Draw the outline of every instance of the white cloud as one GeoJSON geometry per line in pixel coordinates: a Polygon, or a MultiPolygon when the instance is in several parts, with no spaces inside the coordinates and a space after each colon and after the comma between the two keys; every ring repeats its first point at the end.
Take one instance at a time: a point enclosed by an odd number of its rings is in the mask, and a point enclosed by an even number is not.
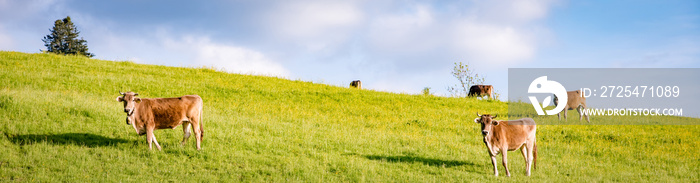
{"type": "Polygon", "coordinates": [[[548,13],[550,7],[558,3],[558,0],[491,0],[487,1],[475,1],[475,7],[471,10],[472,14],[483,21],[505,24],[527,24],[533,21],[544,18],[548,13]]]}
{"type": "Polygon", "coordinates": [[[541,33],[547,30],[539,25],[537,21],[546,17],[549,10],[556,2],[555,0],[496,0],[494,1],[476,1],[474,5],[468,12],[472,12],[466,17],[455,21],[450,29],[454,31],[451,35],[453,36],[452,49],[461,58],[467,58],[483,65],[490,66],[506,66],[525,62],[535,57],[538,48],[543,39],[541,33]]]}
{"type": "Polygon", "coordinates": [[[76,21],[80,21],[85,26],[83,34],[89,40],[90,51],[96,54],[96,58],[111,60],[128,60],[140,63],[166,65],[170,66],[211,67],[233,73],[286,77],[290,77],[290,72],[280,64],[272,60],[259,51],[235,45],[213,42],[210,37],[205,35],[193,36],[186,34],[182,35],[173,32],[172,28],[157,25],[146,27],[140,27],[141,31],[128,32],[115,32],[110,28],[119,26],[115,22],[100,20],[90,16],[76,13],[78,15],[76,21]],[[134,32],[139,34],[133,36],[134,32]]]}
{"type": "Polygon", "coordinates": [[[430,5],[416,4],[409,6],[398,11],[390,11],[374,16],[369,24],[368,38],[371,48],[383,53],[423,59],[428,58],[436,59],[428,62],[440,62],[449,63],[457,61],[464,61],[488,66],[517,64],[527,61],[535,56],[540,41],[543,28],[537,25],[537,21],[545,17],[553,1],[508,0],[500,0],[496,2],[488,1],[477,1],[471,6],[463,7],[455,12],[445,11],[438,11],[430,5]]]}
{"type": "Polygon", "coordinates": [[[290,72],[284,66],[270,59],[262,53],[258,51],[243,47],[212,42],[209,37],[203,37],[183,36],[178,39],[162,36],[158,38],[150,38],[156,41],[151,42],[140,39],[114,35],[112,36],[107,36],[107,40],[114,40],[101,42],[108,42],[105,47],[118,48],[112,52],[119,52],[117,58],[126,58],[135,62],[167,65],[174,66],[192,66],[197,67],[202,66],[211,67],[228,72],[233,73],[285,77],[290,77],[290,72]]]}
{"type": "Polygon", "coordinates": [[[354,1],[338,1],[310,0],[308,1],[287,1],[278,4],[267,10],[264,16],[264,25],[269,33],[280,38],[300,44],[309,50],[316,51],[336,46],[343,43],[358,24],[362,22],[364,15],[362,11],[354,1]]]}
{"type": "Polygon", "coordinates": [[[369,23],[368,40],[373,49],[377,49],[382,52],[396,54],[410,54],[430,52],[444,40],[444,36],[440,23],[435,20],[434,14],[427,5],[417,5],[411,8],[413,10],[400,14],[391,14],[379,15],[369,23]]]}
{"type": "Polygon", "coordinates": [[[269,17],[275,31],[286,36],[307,38],[316,36],[320,34],[325,34],[329,31],[344,29],[359,23],[362,17],[362,13],[356,5],[348,1],[296,1],[279,4],[276,8],[271,9],[269,17]]]}
{"type": "Polygon", "coordinates": [[[195,62],[200,65],[220,67],[224,69],[228,72],[237,73],[284,77],[288,77],[290,73],[282,65],[271,60],[261,53],[247,48],[213,43],[207,38],[186,38],[184,43],[188,45],[190,49],[194,50],[196,55],[195,62]]]}
{"type": "Polygon", "coordinates": [[[532,58],[535,54],[537,44],[533,40],[531,33],[520,31],[514,27],[493,25],[469,22],[465,22],[454,27],[453,49],[457,54],[461,53],[462,58],[470,58],[470,60],[489,62],[489,65],[500,65],[512,63],[517,63],[532,58]]]}
{"type": "Polygon", "coordinates": [[[282,65],[272,60],[259,51],[239,46],[214,42],[207,36],[174,35],[167,27],[156,26],[148,28],[151,32],[135,35],[113,32],[108,27],[115,26],[108,22],[96,21],[86,16],[82,18],[86,29],[92,30],[89,35],[91,52],[97,54],[96,58],[111,60],[128,60],[140,63],[167,65],[171,66],[210,67],[233,73],[286,77],[290,77],[290,72],[282,65]]]}

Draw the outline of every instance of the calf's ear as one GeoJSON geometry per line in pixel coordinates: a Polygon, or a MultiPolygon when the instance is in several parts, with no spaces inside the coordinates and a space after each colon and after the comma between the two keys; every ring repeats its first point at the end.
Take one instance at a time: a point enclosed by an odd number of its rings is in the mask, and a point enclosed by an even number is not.
{"type": "Polygon", "coordinates": [[[476,123],[480,123],[480,118],[475,118],[474,121],[476,123]]]}
{"type": "Polygon", "coordinates": [[[499,122],[495,120],[494,121],[493,119],[492,124],[495,126],[499,125],[499,122]]]}
{"type": "Polygon", "coordinates": [[[116,99],[116,101],[121,102],[123,101],[123,96],[118,96],[116,99]]]}
{"type": "Polygon", "coordinates": [[[141,99],[139,98],[134,98],[134,100],[136,103],[140,103],[141,101],[141,99]]]}

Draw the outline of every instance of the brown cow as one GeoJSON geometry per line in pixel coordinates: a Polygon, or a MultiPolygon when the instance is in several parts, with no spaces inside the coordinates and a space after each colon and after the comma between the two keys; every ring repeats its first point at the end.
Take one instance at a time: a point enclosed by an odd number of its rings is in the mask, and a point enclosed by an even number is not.
{"type": "Polygon", "coordinates": [[[359,88],[357,89],[362,89],[362,84],[360,80],[355,80],[350,83],[350,87],[359,88]]]}
{"type": "Polygon", "coordinates": [[[497,117],[487,114],[481,115],[477,114],[480,117],[473,120],[477,123],[480,123],[484,142],[487,147],[488,152],[491,158],[495,176],[498,176],[498,173],[496,161],[496,157],[500,152],[502,155],[502,163],[506,172],[506,176],[511,176],[507,166],[507,151],[514,151],[520,148],[522,154],[525,159],[526,165],[526,175],[530,176],[531,163],[536,167],[537,152],[536,139],[536,125],[534,120],[530,118],[525,118],[517,120],[507,121],[498,121],[493,119],[497,117]]]}
{"type": "Polygon", "coordinates": [[[492,98],[493,90],[493,86],[491,85],[473,85],[472,87],[471,85],[468,95],[468,97],[480,97],[485,95],[488,96],[489,99],[492,98]]]}
{"type": "Polygon", "coordinates": [[[127,124],[131,124],[139,135],[147,134],[147,140],[149,145],[149,149],[152,149],[152,142],[154,142],[157,148],[161,151],[161,147],[158,143],[154,135],[154,129],[173,129],[182,124],[184,135],[182,146],[186,143],[190,135],[190,124],[194,129],[197,150],[201,149],[201,144],[203,133],[202,113],[203,103],[202,99],[197,95],[187,95],[176,98],[138,98],[138,93],[130,92],[123,93],[119,93],[124,96],[117,97],[116,100],[124,103],[124,112],[127,113],[127,124]]]}
{"type": "MultiPolygon", "coordinates": [[[[579,115],[579,122],[585,115],[587,122],[590,122],[588,114],[584,114],[582,110],[586,108],[586,101],[585,97],[581,94],[581,90],[576,90],[574,91],[567,91],[567,96],[568,98],[565,109],[561,111],[558,115],[558,119],[561,120],[561,113],[565,114],[564,115],[565,120],[567,120],[567,116],[568,110],[573,110],[574,108],[578,111],[579,115]]],[[[554,97],[554,102],[555,106],[558,105],[558,98],[555,94],[554,97]]]]}

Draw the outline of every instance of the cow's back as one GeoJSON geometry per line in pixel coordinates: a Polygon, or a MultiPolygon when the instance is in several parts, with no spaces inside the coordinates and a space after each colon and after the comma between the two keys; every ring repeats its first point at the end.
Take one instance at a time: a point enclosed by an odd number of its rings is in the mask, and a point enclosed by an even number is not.
{"type": "Polygon", "coordinates": [[[185,95],[185,96],[174,98],[158,98],[142,99],[142,101],[139,105],[139,112],[146,124],[151,123],[158,129],[173,128],[182,123],[183,120],[191,118],[199,118],[203,104],[201,97],[194,95],[185,95]]]}
{"type": "Polygon", "coordinates": [[[573,91],[568,91],[567,94],[568,100],[567,107],[568,109],[566,110],[571,110],[577,108],[578,108],[579,105],[583,105],[584,109],[586,107],[585,100],[586,100],[584,96],[582,96],[581,91],[582,90],[577,90],[573,91]]]}
{"type": "Polygon", "coordinates": [[[474,85],[470,87],[469,91],[469,95],[490,95],[492,92],[492,85],[474,85]]]}
{"type": "Polygon", "coordinates": [[[470,87],[469,93],[481,93],[482,89],[481,85],[474,85],[470,87]]]}
{"type": "Polygon", "coordinates": [[[528,139],[533,138],[536,130],[536,124],[534,120],[530,118],[522,118],[522,119],[507,121],[500,121],[501,124],[494,126],[494,130],[500,132],[498,136],[499,140],[503,142],[507,143],[508,150],[514,150],[524,144],[528,139]],[[508,140],[502,140],[506,138],[508,140]]]}

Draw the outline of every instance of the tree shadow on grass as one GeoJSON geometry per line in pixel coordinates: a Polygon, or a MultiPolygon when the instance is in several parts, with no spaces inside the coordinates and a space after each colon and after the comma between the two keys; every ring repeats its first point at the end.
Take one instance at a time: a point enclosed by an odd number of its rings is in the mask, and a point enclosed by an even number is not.
{"type": "Polygon", "coordinates": [[[37,143],[44,143],[60,145],[75,145],[91,147],[112,146],[123,143],[134,143],[135,141],[120,139],[106,137],[99,135],[84,133],[65,133],[63,134],[35,134],[19,135],[5,134],[10,141],[15,144],[20,145],[29,145],[37,143]]]}
{"type": "Polygon", "coordinates": [[[422,163],[426,165],[438,167],[444,167],[448,168],[451,167],[467,165],[472,166],[476,166],[476,164],[469,162],[450,160],[444,160],[429,158],[418,157],[412,156],[394,156],[372,155],[362,155],[366,158],[372,160],[385,161],[395,163],[416,163],[414,162],[422,163]]]}

